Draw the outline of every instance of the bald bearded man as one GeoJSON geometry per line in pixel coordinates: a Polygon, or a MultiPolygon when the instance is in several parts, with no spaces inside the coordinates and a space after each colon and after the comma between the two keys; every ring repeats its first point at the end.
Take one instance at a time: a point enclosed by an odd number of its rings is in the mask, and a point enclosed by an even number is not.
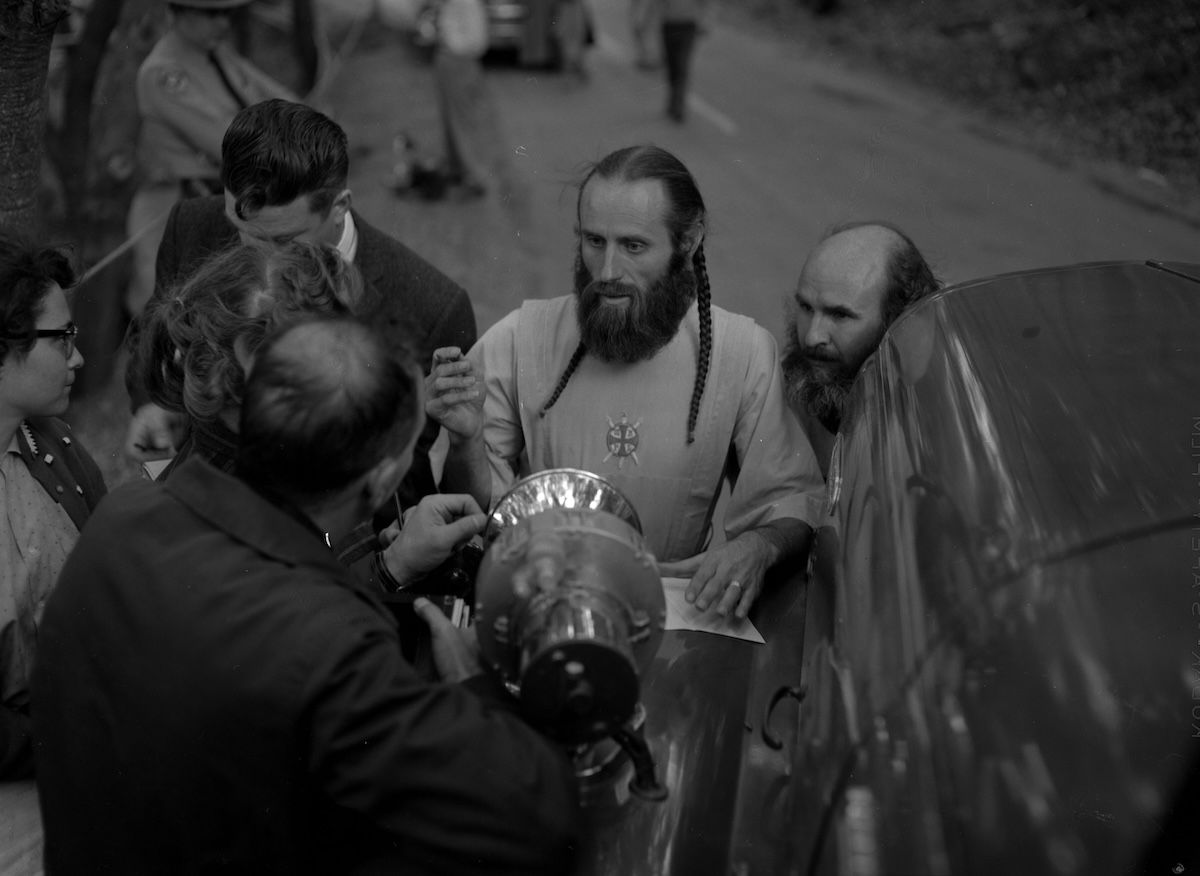
{"type": "Polygon", "coordinates": [[[835,225],[811,252],[802,269],[795,292],[786,299],[787,335],[782,363],[789,403],[803,424],[826,478],[835,437],[854,379],[865,360],[876,350],[887,328],[908,306],[940,289],[942,285],[912,240],[896,226],[880,220],[835,225]]]}

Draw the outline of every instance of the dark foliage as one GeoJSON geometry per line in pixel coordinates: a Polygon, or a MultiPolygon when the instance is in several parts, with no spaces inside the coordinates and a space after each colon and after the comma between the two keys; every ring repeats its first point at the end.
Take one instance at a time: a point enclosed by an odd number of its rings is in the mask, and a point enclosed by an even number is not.
{"type": "MultiPolygon", "coordinates": [[[[814,37],[948,95],[965,104],[1029,128],[1037,138],[1079,158],[1115,162],[1156,172],[1182,191],[1200,195],[1200,6],[1193,0],[1049,2],[1045,0],[840,0],[834,14],[814,18],[800,9],[807,21],[796,23],[814,37]]],[[[799,0],[758,0],[758,14],[786,18],[799,0]]]]}

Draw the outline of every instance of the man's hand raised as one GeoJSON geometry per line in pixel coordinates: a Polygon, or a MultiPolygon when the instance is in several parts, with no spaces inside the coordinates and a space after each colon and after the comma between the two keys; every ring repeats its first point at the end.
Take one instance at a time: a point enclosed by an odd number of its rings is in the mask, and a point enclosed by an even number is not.
{"type": "Polygon", "coordinates": [[[438,348],[434,353],[431,372],[425,380],[426,414],[446,429],[452,442],[471,441],[479,436],[483,425],[484,378],[479,368],[470,360],[464,357],[459,347],[438,348]]]}

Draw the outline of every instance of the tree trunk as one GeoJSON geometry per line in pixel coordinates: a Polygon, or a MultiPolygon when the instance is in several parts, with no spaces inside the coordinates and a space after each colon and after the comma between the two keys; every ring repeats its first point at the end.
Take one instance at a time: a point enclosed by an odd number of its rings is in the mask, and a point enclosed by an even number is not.
{"type": "Polygon", "coordinates": [[[71,233],[81,230],[79,213],[88,187],[88,159],[92,121],[91,107],[100,67],[110,35],[119,17],[124,0],[94,0],[89,8],[79,41],[70,51],[64,88],[61,120],[47,131],[47,151],[58,172],[64,198],[65,224],[71,233]]]}
{"type": "Polygon", "coordinates": [[[0,118],[3,122],[0,126],[0,225],[38,234],[43,227],[40,206],[40,180],[42,145],[46,114],[45,91],[52,37],[57,24],[68,13],[69,0],[5,0],[0,6],[0,118]]]}
{"type": "MultiPolygon", "coordinates": [[[[84,265],[94,265],[125,241],[125,219],[137,182],[135,145],[140,124],[135,87],[137,69],[164,29],[162,0],[93,0],[79,42],[69,51],[60,112],[53,114],[47,132],[48,154],[52,157],[63,197],[63,210],[57,225],[75,242],[84,265]]],[[[107,384],[111,376],[124,330],[123,293],[128,280],[129,256],[119,257],[75,289],[73,306],[75,322],[84,328],[78,343],[88,365],[77,375],[76,396],[81,397],[107,384]]]]}

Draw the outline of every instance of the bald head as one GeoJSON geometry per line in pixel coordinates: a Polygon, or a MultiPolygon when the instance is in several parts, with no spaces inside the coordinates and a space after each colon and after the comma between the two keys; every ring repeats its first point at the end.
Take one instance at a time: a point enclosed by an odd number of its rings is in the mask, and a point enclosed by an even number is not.
{"type": "Polygon", "coordinates": [[[298,378],[302,377],[308,401],[323,405],[336,406],[353,403],[352,398],[367,393],[373,379],[372,366],[378,371],[380,353],[369,349],[374,341],[369,329],[364,325],[347,320],[300,323],[279,334],[264,357],[287,367],[298,378]]]}
{"type": "Polygon", "coordinates": [[[902,240],[890,229],[877,225],[865,225],[837,232],[827,237],[814,248],[805,263],[801,273],[800,284],[822,291],[844,305],[851,307],[865,316],[878,315],[882,320],[882,304],[887,285],[888,264],[892,253],[902,244],[902,240]]]}
{"type": "Polygon", "coordinates": [[[935,291],[941,286],[910,238],[889,222],[855,222],[835,227],[816,246],[804,264],[794,296],[788,303],[788,334],[783,365],[792,402],[835,428],[850,387],[860,367],[878,346],[888,326],[913,302],[935,291]]]}
{"type": "Polygon", "coordinates": [[[830,254],[840,256],[848,279],[853,269],[846,268],[846,258],[860,258],[862,271],[854,276],[860,288],[869,288],[881,296],[881,310],[884,326],[889,326],[908,306],[940,289],[942,284],[910,237],[890,222],[876,220],[844,223],[831,229],[813,252],[814,256],[828,245],[832,248],[830,254]],[[882,271],[881,286],[877,284],[877,270],[882,271]]]}
{"type": "Polygon", "coordinates": [[[344,488],[386,458],[402,456],[420,427],[419,375],[407,352],[388,343],[373,329],[348,317],[303,322],[281,329],[262,346],[252,367],[242,408],[238,465],[243,476],[303,504],[344,488]]]}

